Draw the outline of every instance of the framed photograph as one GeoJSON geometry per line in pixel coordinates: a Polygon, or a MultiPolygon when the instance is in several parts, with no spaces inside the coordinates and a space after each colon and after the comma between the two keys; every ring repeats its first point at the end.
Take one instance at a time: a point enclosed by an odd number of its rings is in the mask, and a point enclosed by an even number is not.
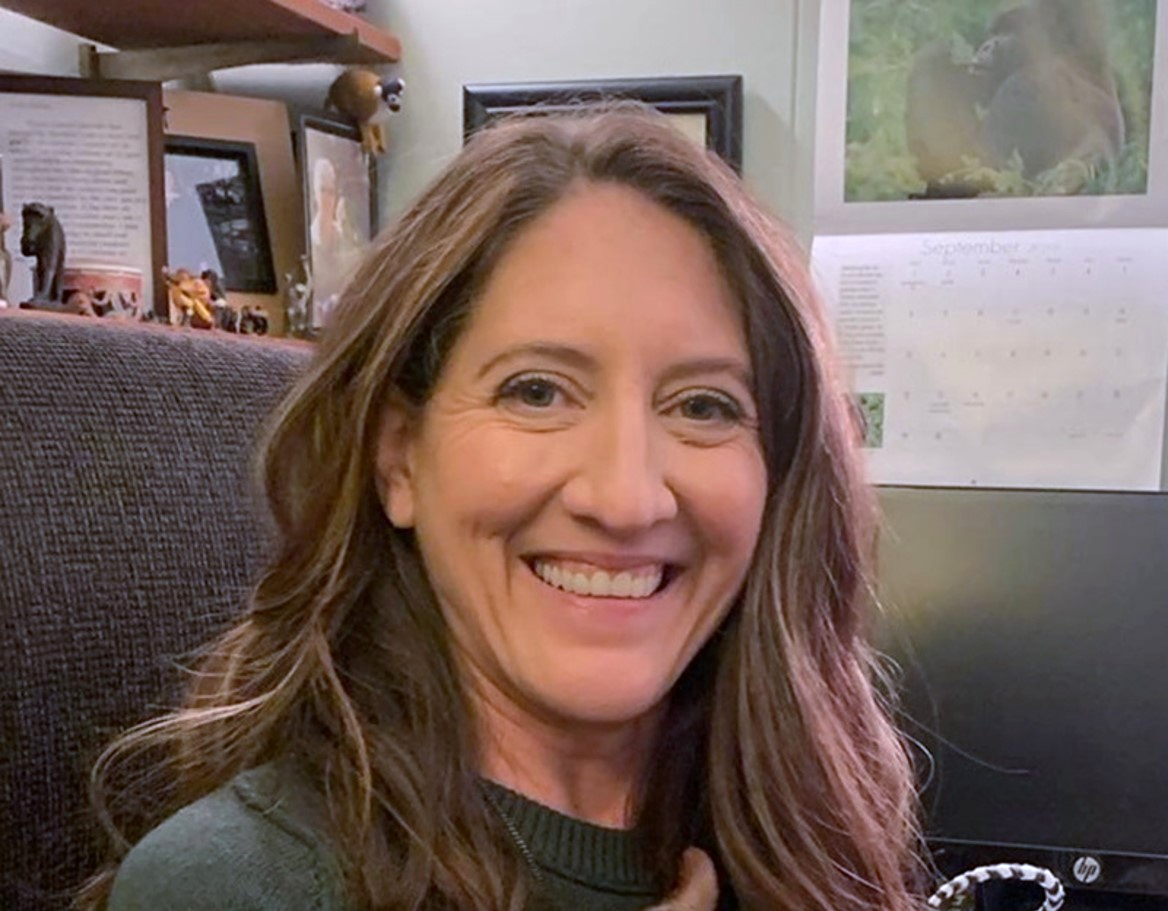
{"type": "Polygon", "coordinates": [[[640,79],[480,85],[466,85],[463,90],[464,140],[493,119],[517,113],[545,114],[572,108],[582,103],[622,98],[639,100],[665,113],[682,131],[718,154],[737,171],[741,172],[742,152],[743,81],[740,75],[713,75],[640,79]]]}
{"type": "MultiPolygon", "coordinates": [[[[285,299],[280,290],[295,283],[303,233],[299,186],[293,154],[292,129],[287,107],[283,102],[213,93],[168,90],[163,93],[167,116],[168,140],[220,143],[219,149],[247,148],[254,151],[254,159],[246,162],[258,184],[258,192],[248,197],[259,206],[269,242],[259,245],[269,251],[273,281],[269,291],[227,289],[232,305],[262,311],[268,318],[270,335],[286,335],[285,299]]],[[[249,205],[249,224],[260,225],[255,206],[249,205]]],[[[185,265],[171,256],[172,268],[185,265]]],[[[205,257],[197,256],[196,266],[205,257]]]]}
{"type": "Polygon", "coordinates": [[[209,268],[221,277],[225,290],[272,294],[277,290],[254,143],[169,135],[165,142],[165,186],[167,210],[168,260],[169,269],[186,268],[198,275],[209,268]]]}
{"type": "Polygon", "coordinates": [[[12,307],[28,302],[42,309],[64,308],[74,292],[84,292],[85,312],[141,318],[167,318],[167,304],[161,273],[166,261],[166,225],[163,186],[162,94],[159,85],[142,82],[106,81],[0,74],[0,207],[13,223],[9,247],[15,260],[7,294],[12,307]],[[19,255],[25,224],[40,236],[34,257],[19,255]]]}
{"type": "Polygon", "coordinates": [[[301,114],[297,137],[305,213],[305,239],[312,286],[309,319],[310,331],[317,332],[324,326],[339,295],[378,230],[376,159],[363,151],[357,128],[313,114],[301,114]]]}

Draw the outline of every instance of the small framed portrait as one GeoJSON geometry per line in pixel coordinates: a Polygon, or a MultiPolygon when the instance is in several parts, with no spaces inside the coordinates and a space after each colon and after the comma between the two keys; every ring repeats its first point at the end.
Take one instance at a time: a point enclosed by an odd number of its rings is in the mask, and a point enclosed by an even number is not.
{"type": "Polygon", "coordinates": [[[570,109],[580,104],[613,99],[631,99],[641,101],[663,112],[684,133],[719,155],[738,172],[742,166],[742,133],[743,81],[740,75],[713,75],[636,79],[480,85],[463,86],[464,139],[489,122],[500,117],[520,113],[543,114],[570,109]]]}
{"type": "Polygon", "coordinates": [[[169,268],[185,268],[198,275],[209,268],[220,276],[226,290],[272,295],[277,289],[254,143],[185,136],[167,136],[165,142],[165,185],[169,268]]]}
{"type": "Polygon", "coordinates": [[[323,327],[341,292],[378,230],[376,159],[362,150],[359,133],[354,127],[313,114],[303,114],[300,118],[297,147],[304,192],[306,237],[312,288],[309,318],[310,330],[315,333],[323,327]]]}

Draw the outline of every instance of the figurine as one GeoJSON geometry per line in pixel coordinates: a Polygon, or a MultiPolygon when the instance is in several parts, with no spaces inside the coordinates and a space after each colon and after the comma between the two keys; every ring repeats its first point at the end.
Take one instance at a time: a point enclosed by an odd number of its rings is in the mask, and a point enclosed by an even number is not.
{"type": "Polygon", "coordinates": [[[21,252],[23,256],[36,258],[34,273],[33,294],[29,301],[22,303],[22,307],[54,309],[60,309],[63,272],[66,248],[64,231],[51,206],[33,202],[25,205],[22,210],[23,230],[21,241],[21,252]]]}
{"type": "Polygon", "coordinates": [[[213,328],[214,318],[210,290],[204,280],[193,275],[189,270],[181,268],[173,272],[164,270],[168,296],[171,311],[170,320],[173,325],[204,329],[213,328]]]}
{"type": "Polygon", "coordinates": [[[380,124],[371,121],[378,114],[383,102],[393,113],[401,109],[401,97],[405,89],[405,82],[399,78],[385,80],[372,70],[355,67],[346,70],[334,80],[328,91],[326,108],[333,108],[353,122],[360,132],[362,146],[367,154],[377,155],[387,151],[384,132],[380,124]]]}
{"type": "Polygon", "coordinates": [[[200,277],[207,287],[209,292],[215,327],[232,332],[240,332],[239,323],[240,315],[237,309],[231,305],[228,299],[219,274],[214,269],[204,269],[200,277]]]}
{"type": "Polygon", "coordinates": [[[13,223],[12,219],[4,213],[0,211],[0,308],[8,307],[8,289],[11,279],[13,268],[13,261],[11,253],[7,249],[4,237],[7,230],[13,223]]]}
{"type": "Polygon", "coordinates": [[[266,335],[269,328],[269,321],[266,309],[261,305],[244,305],[240,311],[238,331],[242,334],[266,335]]]}
{"type": "Polygon", "coordinates": [[[305,338],[309,333],[309,306],[313,291],[313,280],[310,261],[307,254],[301,254],[299,270],[304,279],[298,281],[295,272],[285,274],[287,302],[285,306],[286,322],[286,335],[298,338],[305,338]]]}

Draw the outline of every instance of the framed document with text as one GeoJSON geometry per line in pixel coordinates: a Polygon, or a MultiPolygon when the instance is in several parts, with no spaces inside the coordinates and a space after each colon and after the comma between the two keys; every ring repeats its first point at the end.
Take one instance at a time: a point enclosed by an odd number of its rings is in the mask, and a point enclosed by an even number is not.
{"type": "MultiPolygon", "coordinates": [[[[162,99],[160,86],[150,83],[0,75],[0,205],[19,230],[24,208],[32,203],[51,208],[63,230],[66,243],[65,271],[67,275],[117,274],[126,304],[164,319],[166,302],[161,273],[165,264],[166,230],[163,197],[162,99]]],[[[17,258],[8,294],[14,306],[32,295],[32,262],[17,258]]]]}

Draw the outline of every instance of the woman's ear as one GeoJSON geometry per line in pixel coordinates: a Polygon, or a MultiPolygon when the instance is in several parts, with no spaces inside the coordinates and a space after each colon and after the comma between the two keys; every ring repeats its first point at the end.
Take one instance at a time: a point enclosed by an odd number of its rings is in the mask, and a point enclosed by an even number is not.
{"type": "Polygon", "coordinates": [[[412,434],[414,424],[413,413],[408,404],[395,397],[383,409],[377,436],[374,471],[376,489],[384,511],[391,524],[398,528],[412,528],[415,521],[412,434]]]}

